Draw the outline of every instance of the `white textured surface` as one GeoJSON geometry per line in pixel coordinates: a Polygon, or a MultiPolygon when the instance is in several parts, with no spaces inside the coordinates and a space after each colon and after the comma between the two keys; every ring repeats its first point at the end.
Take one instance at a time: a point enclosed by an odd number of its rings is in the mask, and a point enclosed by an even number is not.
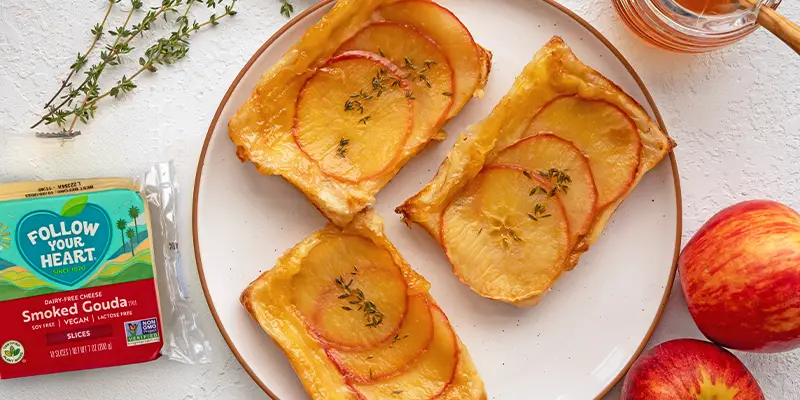
{"type": "MultiPolygon", "coordinates": [[[[216,350],[212,365],[186,366],[163,361],[142,365],[0,382],[0,398],[41,399],[259,399],[266,397],[231,356],[211,319],[197,281],[190,249],[191,190],[197,158],[209,123],[226,88],[252,53],[284,23],[277,0],[253,0],[240,2],[240,14],[217,27],[215,32],[203,32],[193,39],[189,58],[138,81],[140,87],[123,101],[105,102],[92,125],[82,128],[86,136],[62,147],[32,139],[28,126],[35,120],[41,104],[49,97],[76,52],[83,51],[88,28],[102,17],[104,0],[66,2],[54,0],[3,0],[0,11],[0,181],[124,175],[135,173],[154,161],[175,159],[181,178],[182,234],[186,270],[192,275],[193,294],[202,322],[216,350]]],[[[706,219],[722,207],[744,199],[770,197],[800,210],[800,177],[796,160],[800,145],[800,58],[764,30],[727,49],[699,56],[673,54],[644,45],[621,25],[608,0],[566,0],[562,2],[592,23],[618,47],[647,83],[672,135],[679,143],[676,153],[682,178],[684,222],[684,244],[706,219]]],[[[775,355],[738,354],[758,379],[769,400],[800,399],[800,351],[775,355]]],[[[665,314],[651,344],[679,337],[700,337],[685,308],[680,287],[676,284],[665,314]]],[[[780,10],[791,19],[800,22],[800,4],[787,0],[780,10]]],[[[313,0],[293,0],[299,10],[313,0]]],[[[124,67],[134,69],[132,61],[124,67]]]]}

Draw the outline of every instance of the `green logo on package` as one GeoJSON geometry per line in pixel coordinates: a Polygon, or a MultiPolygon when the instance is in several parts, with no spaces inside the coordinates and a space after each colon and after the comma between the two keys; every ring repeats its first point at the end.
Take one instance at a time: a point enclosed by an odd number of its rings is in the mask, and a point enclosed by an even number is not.
{"type": "Polygon", "coordinates": [[[11,340],[4,343],[0,349],[0,356],[5,363],[10,364],[16,364],[20,362],[24,357],[25,353],[24,348],[20,342],[13,340],[11,340]]]}
{"type": "Polygon", "coordinates": [[[87,195],[79,195],[66,201],[59,213],[48,210],[37,210],[24,215],[17,225],[15,238],[18,249],[24,260],[32,267],[31,271],[44,280],[68,288],[79,288],[88,278],[92,276],[103,263],[111,244],[112,234],[111,220],[107,212],[98,205],[90,203],[87,195]]]}

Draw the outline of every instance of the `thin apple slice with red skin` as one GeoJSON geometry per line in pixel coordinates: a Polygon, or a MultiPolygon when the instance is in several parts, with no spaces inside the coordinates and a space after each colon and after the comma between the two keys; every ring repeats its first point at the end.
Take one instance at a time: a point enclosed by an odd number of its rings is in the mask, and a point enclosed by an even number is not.
{"type": "MultiPolygon", "coordinates": [[[[558,195],[567,213],[570,231],[574,242],[578,237],[587,234],[596,213],[596,205],[598,194],[594,182],[588,158],[570,142],[552,134],[541,134],[519,140],[501,152],[498,156],[491,160],[491,164],[510,164],[517,165],[527,170],[536,172],[540,176],[546,175],[553,169],[557,169],[569,178],[569,182],[564,182],[564,190],[558,191],[558,195]]],[[[552,184],[555,177],[548,177],[552,184]]]]}
{"type": "Polygon", "coordinates": [[[391,61],[376,54],[360,51],[349,51],[336,56],[315,72],[306,82],[298,97],[293,133],[297,145],[307,156],[316,162],[324,173],[339,180],[357,182],[375,177],[390,167],[405,146],[413,126],[413,110],[407,82],[402,79],[403,73],[391,61]],[[373,80],[376,76],[381,80],[386,89],[378,91],[373,85],[373,80]]]}
{"type": "Polygon", "coordinates": [[[388,379],[377,380],[367,384],[351,383],[351,387],[358,391],[365,399],[404,399],[413,400],[436,399],[445,391],[455,375],[459,357],[459,345],[455,334],[445,314],[436,306],[431,306],[431,312],[433,319],[433,336],[429,346],[423,354],[401,374],[388,379]]]}
{"type": "Polygon", "coordinates": [[[534,172],[513,165],[491,165],[484,168],[459,194],[443,212],[440,236],[448,258],[453,266],[453,271],[460,280],[481,296],[511,303],[522,302],[542,293],[550,287],[564,269],[564,262],[570,247],[568,220],[558,196],[551,197],[543,190],[532,190],[539,187],[547,189],[551,186],[534,172]]]}
{"type": "Polygon", "coordinates": [[[542,108],[533,119],[528,129],[526,136],[536,135],[545,132],[550,132],[571,142],[588,157],[598,194],[597,207],[602,209],[617,200],[629,190],[635,180],[641,157],[642,143],[635,123],[626,113],[613,104],[605,101],[584,99],[577,96],[562,96],[551,101],[542,108]]]}
{"type": "Polygon", "coordinates": [[[463,24],[452,12],[433,2],[425,0],[406,0],[380,7],[376,12],[380,19],[415,26],[439,45],[446,55],[455,73],[453,96],[454,100],[454,105],[449,112],[449,118],[455,117],[461,109],[474,95],[480,83],[482,74],[481,59],[478,47],[469,31],[463,24]]]}
{"type": "Polygon", "coordinates": [[[401,271],[388,251],[380,248],[370,241],[359,236],[343,235],[328,235],[307,254],[300,263],[300,272],[293,277],[293,302],[300,316],[305,320],[310,332],[326,345],[354,350],[374,347],[391,339],[401,327],[407,310],[407,286],[401,271]],[[375,326],[366,326],[370,320],[363,309],[365,302],[372,302],[383,316],[381,322],[375,326]],[[359,289],[364,296],[359,302],[359,289]]]}
{"type": "Polygon", "coordinates": [[[333,348],[326,350],[327,355],[337,366],[343,375],[348,379],[355,382],[366,383],[372,380],[382,380],[399,374],[404,370],[426,351],[432,340],[434,325],[427,294],[423,293],[408,297],[408,309],[401,328],[391,340],[377,347],[359,351],[344,351],[333,348]]]}
{"type": "Polygon", "coordinates": [[[341,46],[338,52],[360,50],[378,53],[391,61],[402,70],[411,89],[414,99],[414,126],[410,143],[424,143],[436,134],[448,115],[453,102],[454,80],[454,72],[447,58],[440,47],[430,38],[413,26],[391,22],[379,22],[366,27],[341,46]]]}

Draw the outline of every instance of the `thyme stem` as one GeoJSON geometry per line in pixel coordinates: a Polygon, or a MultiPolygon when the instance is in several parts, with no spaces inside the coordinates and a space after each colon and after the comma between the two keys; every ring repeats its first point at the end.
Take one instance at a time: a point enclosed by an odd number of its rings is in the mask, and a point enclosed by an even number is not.
{"type": "MultiPolygon", "coordinates": [[[[133,14],[138,8],[136,6],[134,1],[130,10],[122,26],[122,29],[118,31],[116,38],[111,47],[111,54],[101,62],[100,73],[104,70],[105,66],[113,59],[119,55],[118,45],[123,36],[123,32],[127,27],[133,14]]],[[[68,131],[72,131],[79,117],[79,114],[75,114],[69,126],[68,131]]],[[[90,96],[90,92],[85,94],[84,99],[80,107],[78,108],[84,108],[90,96]]],[[[126,45],[136,35],[132,35],[125,41],[126,45]]],[[[88,76],[81,86],[84,87],[86,82],[92,79],[88,76]]],[[[100,74],[97,74],[98,79],[100,74]]]]}
{"type": "Polygon", "coordinates": [[[66,79],[63,80],[60,88],[42,108],[47,109],[70,83],[72,77],[84,64],[86,59],[92,52],[101,36],[108,18],[115,2],[114,0],[109,0],[105,15],[102,20],[93,30],[93,36],[94,38],[89,47],[81,58],[80,52],[76,62],[71,69],[66,79]]]}

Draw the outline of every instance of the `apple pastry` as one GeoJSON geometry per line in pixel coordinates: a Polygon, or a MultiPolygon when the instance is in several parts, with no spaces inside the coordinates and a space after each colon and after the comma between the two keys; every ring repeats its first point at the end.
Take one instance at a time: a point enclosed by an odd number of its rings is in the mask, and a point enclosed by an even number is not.
{"type": "Polygon", "coordinates": [[[443,125],[458,113],[472,97],[481,95],[489,73],[491,54],[475,43],[470,33],[454,14],[430,0],[340,0],[322,20],[308,30],[298,42],[262,77],[248,100],[229,121],[229,134],[242,161],[250,161],[264,174],[282,176],[302,191],[315,206],[335,224],[345,226],[363,209],[374,202],[376,193],[395,176],[405,163],[432,141],[444,139],[443,125]]]}
{"type": "Polygon", "coordinates": [[[458,278],[481,296],[520,306],[535,305],[561,274],[575,266],[579,258],[598,237],[615,210],[647,172],[663,159],[675,144],[649,117],[642,107],[613,83],[580,61],[560,38],[554,37],[538,52],[490,115],[457,141],[431,182],[396,210],[406,219],[422,226],[442,245],[458,278]]]}
{"type": "Polygon", "coordinates": [[[486,398],[483,383],[467,350],[456,335],[447,318],[429,294],[429,283],[408,265],[383,233],[383,221],[369,208],[359,215],[344,229],[332,225],[313,234],[281,257],[275,267],[258,278],[241,294],[241,301],[251,315],[287,355],[306,390],[313,399],[407,399],[411,400],[440,399],[465,400],[486,398]]]}

